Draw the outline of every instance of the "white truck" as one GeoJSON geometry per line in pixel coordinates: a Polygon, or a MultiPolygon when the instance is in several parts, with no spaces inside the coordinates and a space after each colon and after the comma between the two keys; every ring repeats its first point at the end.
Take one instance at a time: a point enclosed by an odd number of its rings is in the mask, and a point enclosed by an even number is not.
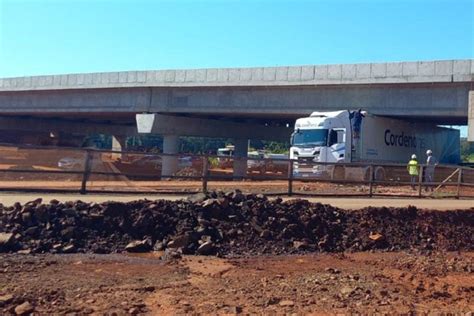
{"type": "Polygon", "coordinates": [[[385,180],[386,173],[383,166],[376,166],[377,163],[406,163],[410,158],[412,154],[416,154],[421,164],[426,158],[425,151],[431,149],[441,164],[457,164],[460,160],[460,137],[459,130],[455,129],[439,127],[433,124],[420,122],[415,122],[372,115],[364,111],[355,111],[344,110],[331,112],[314,112],[308,117],[301,118],[296,120],[294,132],[291,137],[290,159],[297,160],[294,164],[293,175],[304,177],[320,177],[324,176],[334,179],[369,179],[369,168],[367,164],[374,163],[374,179],[379,180],[385,180]],[[344,165],[339,163],[352,163],[354,162],[364,163],[356,167],[344,165]],[[314,164],[314,162],[330,163],[332,164],[314,164]]]}

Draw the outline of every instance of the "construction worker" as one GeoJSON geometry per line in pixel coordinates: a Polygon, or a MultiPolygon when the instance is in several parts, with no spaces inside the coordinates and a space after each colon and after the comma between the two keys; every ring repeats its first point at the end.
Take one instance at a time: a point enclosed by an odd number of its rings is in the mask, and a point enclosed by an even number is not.
{"type": "MultiPolygon", "coordinates": [[[[426,162],[425,175],[425,182],[430,183],[434,182],[434,177],[435,167],[438,163],[437,159],[433,156],[432,152],[429,148],[426,152],[427,158],[426,162]]],[[[428,184],[425,188],[426,191],[433,191],[433,187],[432,186],[428,184]]]]}
{"type": "Polygon", "coordinates": [[[411,184],[412,189],[415,190],[415,183],[416,185],[418,174],[419,176],[418,169],[418,165],[417,158],[415,154],[414,153],[411,157],[411,160],[408,162],[407,169],[410,176],[411,184]]]}
{"type": "Polygon", "coordinates": [[[357,111],[350,112],[349,117],[349,118],[351,122],[353,135],[353,139],[358,140],[360,137],[360,132],[361,128],[362,120],[365,116],[362,112],[362,109],[359,108],[357,111]]]}

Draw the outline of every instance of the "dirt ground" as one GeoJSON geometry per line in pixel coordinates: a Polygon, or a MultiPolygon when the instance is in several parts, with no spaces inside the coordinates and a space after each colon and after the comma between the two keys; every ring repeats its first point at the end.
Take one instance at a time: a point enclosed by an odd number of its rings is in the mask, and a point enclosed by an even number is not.
{"type": "MultiPolygon", "coordinates": [[[[312,202],[319,202],[325,204],[330,204],[336,207],[347,209],[358,209],[370,206],[377,207],[405,207],[412,205],[422,209],[450,210],[461,209],[466,209],[474,207],[474,201],[467,199],[452,200],[444,199],[428,199],[406,198],[350,198],[334,197],[330,198],[324,197],[316,197],[312,198],[304,198],[312,202]]],[[[36,193],[20,193],[13,192],[9,193],[0,193],[0,203],[7,205],[12,205],[16,202],[25,203],[41,198],[46,202],[55,199],[62,202],[80,200],[86,202],[93,202],[100,203],[108,201],[126,202],[143,199],[154,200],[158,199],[173,200],[186,199],[190,194],[173,195],[155,194],[151,195],[135,194],[92,194],[82,195],[78,194],[36,193]]],[[[282,196],[284,200],[289,199],[298,197],[288,197],[282,196]]]]}
{"type": "Polygon", "coordinates": [[[210,257],[188,256],[175,260],[160,260],[160,253],[140,255],[1,255],[0,260],[0,312],[4,314],[13,313],[17,306],[28,301],[38,314],[62,313],[83,314],[101,314],[106,312],[110,315],[135,314],[237,314],[241,313],[300,314],[311,314],[315,315],[354,312],[462,312],[474,311],[474,253],[448,253],[416,254],[400,252],[388,253],[312,254],[297,256],[266,256],[232,259],[210,257]]]}

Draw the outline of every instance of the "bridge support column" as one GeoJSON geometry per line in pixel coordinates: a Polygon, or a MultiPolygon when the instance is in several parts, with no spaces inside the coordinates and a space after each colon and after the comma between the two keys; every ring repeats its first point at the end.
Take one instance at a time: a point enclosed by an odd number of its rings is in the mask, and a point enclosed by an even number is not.
{"type": "Polygon", "coordinates": [[[474,89],[473,91],[469,91],[468,104],[468,141],[470,142],[474,142],[474,89]]]}
{"type": "MultiPolygon", "coordinates": [[[[162,177],[172,176],[174,174],[178,171],[178,156],[162,156],[162,177]]],[[[179,135],[163,135],[163,154],[177,154],[179,147],[179,135]]]]}
{"type": "MultiPolygon", "coordinates": [[[[112,137],[112,151],[122,152],[125,151],[126,147],[126,137],[124,136],[119,136],[115,135],[113,136],[112,137]]],[[[115,159],[122,158],[122,153],[113,153],[112,152],[111,157],[115,159]]]]}
{"type": "Polygon", "coordinates": [[[247,160],[244,158],[247,158],[248,154],[248,139],[234,139],[234,145],[235,147],[234,152],[234,156],[235,158],[233,162],[233,175],[236,177],[243,177],[246,175],[247,171],[247,160]]]}
{"type": "Polygon", "coordinates": [[[121,151],[125,150],[126,144],[126,137],[122,136],[112,136],[112,150],[115,151],[121,151]]]}

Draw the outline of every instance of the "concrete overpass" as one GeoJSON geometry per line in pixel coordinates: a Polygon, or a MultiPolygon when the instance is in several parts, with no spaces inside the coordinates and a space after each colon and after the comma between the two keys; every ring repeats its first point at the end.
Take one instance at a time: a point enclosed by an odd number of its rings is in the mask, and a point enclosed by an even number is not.
{"type": "Polygon", "coordinates": [[[136,113],[158,113],[150,131],[165,135],[165,147],[171,153],[176,150],[177,135],[195,135],[215,137],[233,137],[240,140],[251,138],[286,140],[292,129],[285,126],[292,125],[294,119],[317,110],[334,110],[360,107],[375,114],[435,122],[440,124],[469,126],[469,139],[474,142],[474,60],[435,61],[275,67],[205,69],[118,72],[9,78],[0,79],[0,122],[3,129],[26,130],[49,130],[67,133],[72,130],[97,131],[119,136],[136,133],[135,118],[136,113]]]}

